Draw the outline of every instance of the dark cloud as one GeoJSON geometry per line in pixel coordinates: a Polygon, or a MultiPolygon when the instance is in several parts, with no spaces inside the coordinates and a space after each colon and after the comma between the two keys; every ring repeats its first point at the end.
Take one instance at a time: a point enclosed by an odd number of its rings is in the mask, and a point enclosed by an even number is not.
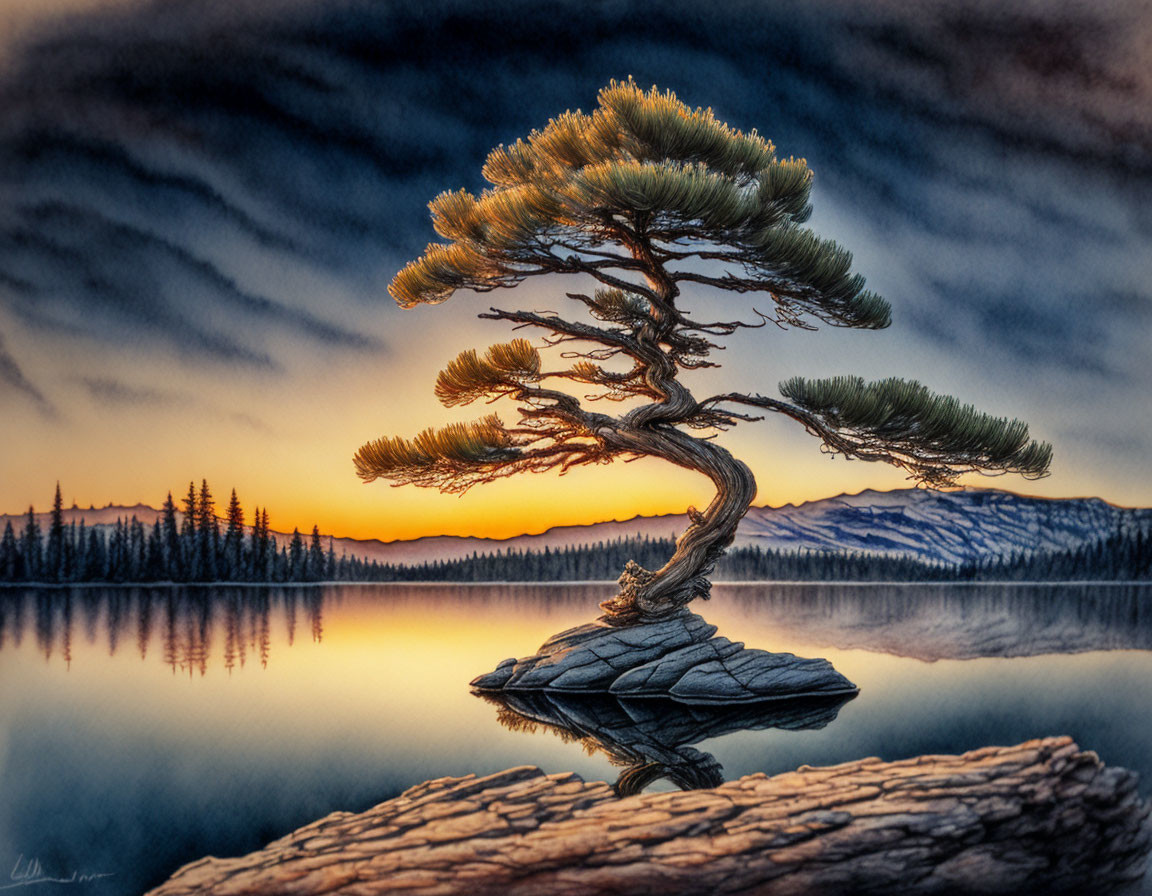
{"type": "Polygon", "coordinates": [[[134,408],[145,407],[178,407],[186,410],[195,408],[199,414],[205,414],[227,420],[266,434],[274,434],[273,428],[260,418],[250,413],[226,411],[192,393],[127,383],[114,378],[102,376],[85,376],[76,379],[96,405],[134,408]]]}
{"type": "Polygon", "coordinates": [[[178,393],[148,387],[132,386],[117,380],[105,377],[83,377],[80,381],[92,398],[102,403],[135,406],[161,406],[184,400],[188,397],[178,393]]]}
{"type": "Polygon", "coordinates": [[[7,389],[13,390],[33,402],[41,413],[51,417],[56,415],[55,408],[35,386],[28,380],[21,367],[15,359],[6,349],[2,335],[0,338],[0,383],[7,389]]]}
{"type": "Polygon", "coordinates": [[[354,316],[357,307],[300,306],[245,279],[251,266],[289,265],[338,279],[345,295],[381,301],[377,284],[433,237],[424,204],[442,188],[480,188],[479,165],[492,145],[514,139],[566,108],[593,105],[596,90],[614,76],[671,87],[690,103],[713,106],[722,119],[772,136],[783,154],[805,155],[817,171],[820,195],[865,222],[897,266],[914,272],[924,291],[914,296],[892,295],[898,320],[963,352],[975,344],[997,364],[1039,370],[1078,369],[1128,380],[1148,375],[1124,351],[1134,332],[1148,332],[1148,290],[1130,260],[1152,231],[1152,86],[1148,11],[1135,3],[930,2],[690,3],[371,2],[364,0],[307,0],[248,4],[185,0],[109,10],[45,27],[14,49],[9,71],[0,78],[0,198],[0,306],[41,328],[76,327],[105,342],[161,341],[206,359],[266,366],[277,363],[270,330],[316,346],[353,351],[379,347],[375,339],[333,323],[354,316]]]}
{"type": "Polygon", "coordinates": [[[1152,19],[1145,3],[1107,1],[1090,5],[1059,0],[1043,3],[997,3],[963,0],[918,4],[914,11],[881,2],[847,19],[848,40],[837,50],[840,63],[864,68],[878,96],[895,97],[923,115],[986,129],[1015,151],[1028,150],[1104,163],[1122,172],[1152,172],[1152,106],[1148,101],[1152,87],[1152,19]]]}

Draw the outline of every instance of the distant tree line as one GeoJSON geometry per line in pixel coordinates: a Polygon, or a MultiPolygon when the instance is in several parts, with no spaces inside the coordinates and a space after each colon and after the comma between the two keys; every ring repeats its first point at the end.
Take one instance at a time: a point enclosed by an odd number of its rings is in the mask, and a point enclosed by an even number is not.
{"type": "Polygon", "coordinates": [[[593,545],[568,547],[555,549],[547,547],[540,551],[528,549],[511,549],[483,555],[475,552],[469,557],[453,560],[427,562],[419,564],[383,564],[380,569],[381,581],[442,581],[461,582],[516,581],[614,581],[630,558],[648,569],[658,568],[667,562],[675,548],[674,538],[656,539],[644,536],[597,542],[593,545]]]}
{"type": "MultiPolygon", "coordinates": [[[[0,540],[0,582],[317,582],[485,582],[614,581],[630,558],[648,569],[660,568],[675,552],[674,538],[633,537],[568,548],[513,549],[458,559],[414,564],[386,564],[335,554],[331,537],[326,546],[316,525],[307,539],[297,529],[285,546],[269,531],[267,509],[256,509],[248,526],[234,488],[223,518],[218,518],[209,485],[203,479],[199,492],[191,482],[179,513],[170,492],[156,521],[149,527],[133,516],[108,527],[88,527],[83,520],[65,525],[59,484],[45,534],[31,506],[19,534],[9,521],[0,540]]],[[[717,566],[715,578],[732,581],[898,581],[903,582],[1152,580],[1152,530],[1123,525],[1115,531],[1070,549],[1019,551],[956,563],[874,553],[743,547],[730,549],[717,566]]]]}
{"type": "Polygon", "coordinates": [[[889,581],[912,582],[1014,581],[1027,582],[1050,581],[1138,581],[1152,578],[1152,532],[1146,529],[1124,528],[1072,548],[1056,550],[1015,551],[956,563],[866,552],[827,552],[804,549],[784,550],[743,547],[730,550],[717,567],[717,576],[722,579],[741,581],[889,581]]]}
{"type": "MultiPolygon", "coordinates": [[[[1152,534],[1147,529],[1122,528],[1111,534],[1066,550],[1018,551],[957,564],[866,552],[834,552],[805,549],[769,549],[753,546],[730,549],[717,566],[715,578],[730,581],[890,581],[915,582],[984,581],[1053,581],[1152,580],[1152,534]]],[[[385,565],[379,570],[383,581],[593,581],[614,579],[629,558],[648,568],[657,568],[670,558],[675,548],[674,539],[652,539],[646,536],[560,549],[516,550],[413,565],[385,565]]]]}
{"type": "Polygon", "coordinates": [[[347,556],[336,557],[330,537],[326,548],[316,525],[307,539],[296,529],[287,544],[280,545],[269,529],[267,509],[257,508],[248,527],[236,491],[232,491],[223,519],[217,517],[215,501],[206,479],[198,491],[191,481],[179,513],[170,491],[157,519],[150,527],[136,518],[118,518],[112,526],[87,526],[84,520],[66,524],[58,483],[46,533],[42,531],[33,507],[29,507],[24,527],[17,533],[9,520],[0,539],[0,582],[241,582],[361,581],[379,578],[379,564],[347,556]]]}

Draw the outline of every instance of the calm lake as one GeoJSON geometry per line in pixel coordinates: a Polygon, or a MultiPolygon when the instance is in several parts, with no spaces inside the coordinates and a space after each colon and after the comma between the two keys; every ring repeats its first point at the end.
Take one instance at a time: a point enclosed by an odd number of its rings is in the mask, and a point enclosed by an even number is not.
{"type": "MultiPolygon", "coordinates": [[[[191,859],[247,852],[333,810],[363,810],[425,779],[534,764],[549,772],[573,770],[590,780],[616,781],[623,766],[583,730],[574,736],[526,720],[470,693],[468,681],[506,657],[530,655],[550,634],[593,619],[612,585],[558,585],[231,587],[0,588],[0,887],[43,894],[139,894],[191,859]]],[[[718,763],[725,778],[879,756],[888,760],[1068,734],[1110,763],[1139,770],[1146,794],[1152,781],[1152,585],[997,586],[801,585],[717,585],[713,601],[692,606],[723,634],[753,647],[827,658],[861,689],[858,698],[815,713],[680,727],[680,738],[718,763]]]]}

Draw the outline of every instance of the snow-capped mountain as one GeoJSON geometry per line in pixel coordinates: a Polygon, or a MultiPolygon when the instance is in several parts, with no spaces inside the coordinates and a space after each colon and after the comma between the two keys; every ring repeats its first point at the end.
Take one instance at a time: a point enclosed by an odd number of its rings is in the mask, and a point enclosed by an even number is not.
{"type": "Polygon", "coordinates": [[[1060,550],[1108,536],[1122,526],[1152,527],[1152,509],[1131,509],[1114,506],[1098,498],[1052,499],[1031,497],[990,489],[969,489],[947,492],[918,489],[907,489],[888,492],[869,491],[778,508],[752,508],[741,523],[735,544],[779,548],[795,547],[829,551],[854,550],[893,555],[905,555],[951,563],[1017,551],[1060,550]]]}

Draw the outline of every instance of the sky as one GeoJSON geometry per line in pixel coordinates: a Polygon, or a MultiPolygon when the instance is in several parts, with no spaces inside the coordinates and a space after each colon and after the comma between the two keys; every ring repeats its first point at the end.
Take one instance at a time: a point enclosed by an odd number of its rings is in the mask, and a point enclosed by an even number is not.
{"type": "MultiPolygon", "coordinates": [[[[510,339],[508,326],[474,317],[489,306],[555,309],[575,284],[537,279],[512,290],[401,312],[386,293],[391,276],[434,238],[426,203],[444,189],[483,189],[480,167],[490,148],[525,135],[565,109],[593,109],[599,87],[630,75],[773,140],[780,155],[804,157],[815,172],[813,228],[854,251],[856,268],[894,307],[887,331],[743,331],[730,339],[720,368],[691,376],[698,395],[733,390],[771,393],[789,376],[910,377],[999,415],[1019,417],[1055,451],[1049,479],[968,477],[965,482],[1051,496],[1096,496],[1124,505],[1152,505],[1152,15],[1146,2],[1049,0],[726,2],[380,2],[376,0],[0,0],[0,512],[47,507],[58,479],[67,504],[153,503],[205,477],[222,500],[234,486],[246,508],[268,506],[273,527],[388,539],[440,534],[506,536],[560,525],[673,511],[710,499],[705,479],[652,460],[502,481],[459,497],[357,480],[350,458],[363,442],[485,413],[441,407],[431,392],[437,371],[464,349],[510,339]]],[[[742,425],[721,438],[757,475],[760,505],[909,485],[897,468],[825,457],[812,437],[782,419],[742,425]]],[[[683,296],[687,308],[750,311],[747,299],[702,290],[683,296]]]]}

